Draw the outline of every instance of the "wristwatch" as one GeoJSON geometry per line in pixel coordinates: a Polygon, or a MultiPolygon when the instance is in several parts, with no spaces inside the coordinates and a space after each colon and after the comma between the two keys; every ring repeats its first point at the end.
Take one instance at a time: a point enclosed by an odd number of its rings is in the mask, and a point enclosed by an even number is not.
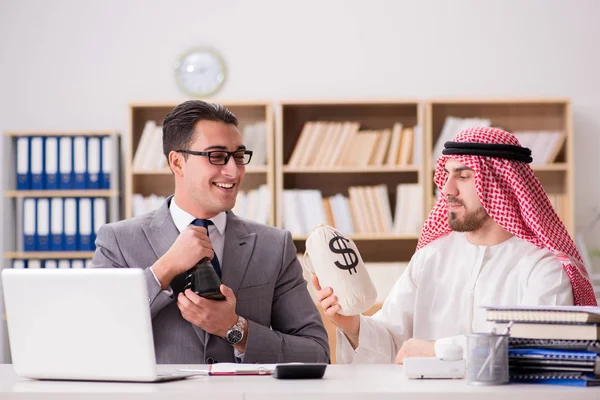
{"type": "Polygon", "coordinates": [[[246,319],[242,316],[238,316],[238,320],[236,324],[226,332],[225,338],[230,344],[234,345],[240,343],[244,337],[244,327],[246,323],[246,319]]]}

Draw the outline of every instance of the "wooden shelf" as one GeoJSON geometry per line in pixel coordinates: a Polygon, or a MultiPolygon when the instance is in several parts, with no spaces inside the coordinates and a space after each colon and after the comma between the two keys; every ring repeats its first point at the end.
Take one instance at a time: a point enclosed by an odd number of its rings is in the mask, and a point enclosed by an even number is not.
{"type": "Polygon", "coordinates": [[[105,136],[118,135],[118,131],[75,131],[71,132],[59,131],[54,132],[50,131],[40,132],[30,131],[32,132],[25,131],[21,132],[5,132],[5,136],[105,136]]]}
{"type": "MultiPolygon", "coordinates": [[[[156,195],[166,197],[174,192],[174,178],[170,168],[164,168],[157,170],[142,170],[134,168],[133,161],[147,121],[153,121],[161,126],[165,117],[172,109],[188,99],[175,100],[177,101],[147,102],[133,102],[129,104],[130,127],[128,153],[126,154],[125,171],[125,217],[130,218],[133,214],[133,194],[139,194],[145,196],[156,195]]],[[[270,191],[270,203],[275,204],[275,175],[274,152],[275,139],[274,130],[274,114],[271,100],[227,100],[219,99],[214,101],[227,107],[231,112],[235,114],[239,122],[239,127],[242,134],[246,125],[262,122],[266,123],[266,165],[251,164],[246,167],[246,175],[239,189],[245,192],[257,189],[260,185],[267,185],[270,191]]],[[[275,224],[275,212],[273,206],[269,213],[268,220],[271,225],[275,224]]]]}
{"type": "Polygon", "coordinates": [[[4,259],[92,259],[94,252],[87,251],[83,251],[63,252],[55,251],[57,252],[4,252],[4,259]]]}
{"type": "Polygon", "coordinates": [[[297,167],[283,166],[283,173],[316,173],[320,174],[337,173],[387,173],[410,172],[420,172],[421,168],[420,166],[372,166],[362,167],[344,166],[322,167],[297,167]]]}
{"type": "Polygon", "coordinates": [[[565,171],[565,172],[569,170],[569,165],[566,163],[555,163],[551,164],[531,164],[532,169],[535,171],[541,171],[539,172],[548,171],[565,171]]]}
{"type": "MultiPolygon", "coordinates": [[[[547,194],[555,204],[558,214],[569,231],[573,234],[575,226],[574,205],[574,183],[573,132],[572,124],[571,105],[569,98],[478,98],[432,99],[426,103],[426,138],[430,141],[426,146],[432,158],[432,150],[440,135],[447,117],[469,118],[474,117],[489,119],[492,125],[511,132],[536,132],[543,131],[564,132],[566,138],[553,163],[549,164],[530,164],[547,194]]],[[[433,182],[427,181],[427,198],[431,198],[435,189],[433,182]]],[[[425,175],[431,177],[434,170],[433,164],[429,163],[425,165],[427,171],[425,175]]],[[[430,201],[426,208],[430,209],[434,204],[430,201]]]]}
{"type": "Polygon", "coordinates": [[[60,197],[112,197],[119,196],[119,190],[94,190],[86,189],[84,190],[10,190],[4,192],[5,197],[14,198],[37,197],[45,198],[60,197]]]}
{"type": "MultiPolygon", "coordinates": [[[[172,171],[168,168],[152,170],[133,170],[133,175],[172,175],[172,171]]],[[[267,173],[269,168],[266,166],[246,166],[246,174],[250,174],[267,173]]]]}

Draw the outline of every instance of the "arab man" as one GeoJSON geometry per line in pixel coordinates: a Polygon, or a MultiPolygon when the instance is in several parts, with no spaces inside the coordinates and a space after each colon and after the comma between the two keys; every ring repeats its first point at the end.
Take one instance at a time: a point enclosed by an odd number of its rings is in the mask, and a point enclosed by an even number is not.
{"type": "Polygon", "coordinates": [[[337,359],[339,363],[402,363],[405,357],[435,356],[435,341],[455,343],[465,347],[467,333],[491,330],[483,306],[530,305],[597,305],[586,269],[570,235],[554,210],[540,183],[529,165],[532,161],[531,150],[521,147],[514,135],[496,128],[479,127],[464,130],[457,135],[453,142],[446,142],[442,155],[438,160],[434,178],[441,195],[423,227],[416,251],[407,268],[386,299],[381,310],[373,316],[343,316],[337,313],[340,309],[331,287],[320,288],[317,276],[312,278],[324,314],[337,326],[337,359]]]}

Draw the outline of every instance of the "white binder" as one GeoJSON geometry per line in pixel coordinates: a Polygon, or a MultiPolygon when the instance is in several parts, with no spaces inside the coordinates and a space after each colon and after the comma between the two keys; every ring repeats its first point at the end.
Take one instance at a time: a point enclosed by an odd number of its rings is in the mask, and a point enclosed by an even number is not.
{"type": "Polygon", "coordinates": [[[30,174],[29,149],[30,145],[30,141],[29,137],[19,137],[17,140],[17,190],[29,190],[31,187],[30,174]]]}
{"type": "Polygon", "coordinates": [[[73,169],[72,171],[73,159],[72,145],[73,137],[61,137],[59,145],[60,146],[59,153],[59,166],[60,176],[59,189],[72,189],[73,187],[72,177],[73,169]]]}
{"type": "Polygon", "coordinates": [[[97,189],[101,187],[100,176],[100,165],[101,161],[100,156],[101,146],[99,137],[89,137],[87,143],[87,149],[88,153],[87,162],[88,184],[88,188],[93,189],[97,189]]]}
{"type": "Polygon", "coordinates": [[[63,203],[63,198],[51,198],[51,214],[50,218],[51,226],[51,234],[50,251],[60,251],[64,250],[64,245],[63,236],[64,232],[63,203]]]}
{"type": "Polygon", "coordinates": [[[86,137],[79,136],[74,138],[73,143],[73,156],[74,162],[73,166],[74,172],[74,189],[87,189],[87,163],[86,158],[87,148],[86,137]]]}
{"type": "Polygon", "coordinates": [[[64,250],[69,251],[76,251],[78,243],[77,242],[77,200],[74,198],[65,198],[64,201],[64,250]]]}
{"type": "Polygon", "coordinates": [[[37,234],[36,251],[50,251],[50,242],[49,238],[50,230],[50,202],[48,198],[41,198],[37,200],[37,234]]]}
{"type": "Polygon", "coordinates": [[[43,162],[44,158],[44,154],[43,150],[44,140],[42,137],[31,137],[31,190],[44,190],[44,166],[43,162]]]}
{"type": "Polygon", "coordinates": [[[91,198],[80,198],[79,201],[78,220],[79,232],[79,244],[78,249],[82,251],[88,251],[93,249],[92,240],[92,203],[91,198]]]}
{"type": "Polygon", "coordinates": [[[23,225],[24,247],[24,251],[35,251],[36,247],[36,218],[36,200],[32,198],[25,198],[23,202],[23,225]]]}
{"type": "Polygon", "coordinates": [[[58,155],[58,137],[46,137],[45,140],[45,179],[44,188],[48,190],[54,190],[58,189],[59,185],[58,155]]]}

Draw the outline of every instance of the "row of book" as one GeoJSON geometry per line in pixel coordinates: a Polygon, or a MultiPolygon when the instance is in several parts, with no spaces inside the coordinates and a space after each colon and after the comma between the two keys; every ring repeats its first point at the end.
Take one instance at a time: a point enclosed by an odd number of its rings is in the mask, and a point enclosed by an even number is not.
{"type": "Polygon", "coordinates": [[[315,225],[324,223],[334,227],[345,234],[419,234],[423,221],[423,199],[422,186],[418,184],[399,184],[396,188],[396,199],[394,216],[392,216],[389,191],[386,184],[373,186],[352,186],[348,188],[349,196],[338,194],[324,198],[320,190],[312,189],[303,190],[299,189],[284,190],[283,197],[283,218],[284,228],[288,230],[294,235],[305,235],[310,233],[315,225]]]}
{"type": "Polygon", "coordinates": [[[111,185],[111,176],[113,172],[113,156],[116,160],[113,136],[61,136],[57,137],[29,136],[23,136],[16,139],[17,190],[60,190],[109,189],[111,185]]]}
{"type": "Polygon", "coordinates": [[[91,263],[91,259],[48,259],[44,260],[38,259],[31,259],[27,260],[23,259],[14,259],[12,265],[12,267],[16,269],[22,269],[26,268],[31,269],[38,269],[42,268],[47,269],[72,269],[87,268],[91,263]]]}
{"type": "MultiPolygon", "coordinates": [[[[521,146],[529,148],[532,152],[533,164],[545,164],[554,163],[563,146],[566,139],[566,134],[562,131],[531,131],[516,131],[512,132],[517,138],[521,146]]],[[[433,149],[432,156],[432,161],[434,166],[437,159],[442,153],[445,142],[453,140],[456,134],[465,129],[475,127],[488,127],[492,125],[492,120],[481,118],[462,118],[450,116],[445,119],[442,129],[433,149]]]]}
{"type": "MultiPolygon", "coordinates": [[[[148,120],[145,125],[134,155],[133,164],[134,170],[139,171],[163,169],[168,167],[167,159],[163,153],[163,141],[162,143],[163,130],[162,126],[157,125],[156,121],[148,120]]],[[[267,127],[266,122],[241,124],[240,128],[243,138],[243,142],[247,149],[253,151],[251,165],[265,165],[267,160],[267,127]]],[[[191,149],[199,151],[204,149],[191,149]]]]}
{"type": "MultiPolygon", "coordinates": [[[[248,191],[239,191],[236,200],[236,204],[232,210],[236,216],[249,219],[264,224],[269,223],[269,216],[271,208],[271,193],[267,185],[260,185],[257,189],[253,189],[248,191]]],[[[154,195],[144,196],[140,194],[134,194],[132,198],[133,212],[133,216],[139,216],[161,207],[166,200],[166,197],[154,195]]]]}
{"type": "Polygon", "coordinates": [[[580,386],[600,386],[600,307],[560,306],[524,306],[516,307],[509,306],[505,307],[487,307],[486,314],[487,321],[492,321],[497,331],[505,331],[510,325],[510,333],[508,354],[510,379],[514,382],[525,383],[541,383],[580,386]]]}
{"type": "Polygon", "coordinates": [[[95,248],[94,243],[99,227],[107,222],[107,198],[91,198],[83,197],[81,198],[23,198],[22,209],[17,215],[22,215],[23,251],[90,251],[95,248]]]}
{"type": "Polygon", "coordinates": [[[391,129],[375,130],[360,130],[359,122],[342,122],[308,121],[304,125],[287,165],[291,167],[308,166],[321,167],[344,166],[406,166],[420,163],[421,141],[421,130],[419,126],[411,127],[403,127],[402,123],[395,123],[391,129]]]}
{"type": "Polygon", "coordinates": [[[248,191],[239,191],[237,197],[235,206],[232,210],[234,214],[240,217],[248,219],[264,224],[268,224],[271,207],[271,192],[267,185],[260,185],[257,189],[253,189],[248,191]]]}

